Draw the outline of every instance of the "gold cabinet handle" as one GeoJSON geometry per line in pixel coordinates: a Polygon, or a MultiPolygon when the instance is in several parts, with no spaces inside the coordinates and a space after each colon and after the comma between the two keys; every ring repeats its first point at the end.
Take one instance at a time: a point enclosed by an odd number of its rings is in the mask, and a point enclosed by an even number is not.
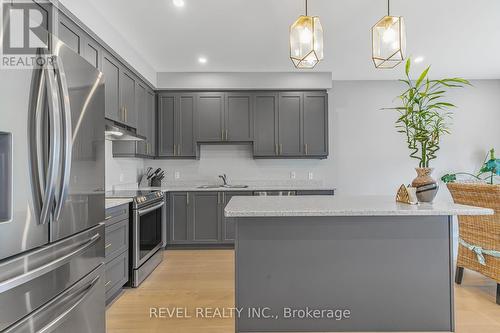
{"type": "Polygon", "coordinates": [[[128,120],[128,111],[126,107],[125,108],[125,122],[129,121],[128,120]]]}
{"type": "Polygon", "coordinates": [[[305,155],[308,155],[308,144],[306,143],[305,145],[304,143],[305,155]]]}
{"type": "Polygon", "coordinates": [[[280,145],[279,143],[279,155],[283,155],[282,154],[283,149],[281,148],[283,148],[281,143],[280,145]]]}
{"type": "Polygon", "coordinates": [[[189,205],[189,194],[188,192],[186,196],[187,198],[187,205],[189,205]]]}
{"type": "Polygon", "coordinates": [[[105,287],[107,287],[111,282],[111,280],[105,283],[105,287]]]}
{"type": "Polygon", "coordinates": [[[105,248],[106,249],[107,249],[112,246],[112,243],[110,243],[106,245],[105,248]]]}

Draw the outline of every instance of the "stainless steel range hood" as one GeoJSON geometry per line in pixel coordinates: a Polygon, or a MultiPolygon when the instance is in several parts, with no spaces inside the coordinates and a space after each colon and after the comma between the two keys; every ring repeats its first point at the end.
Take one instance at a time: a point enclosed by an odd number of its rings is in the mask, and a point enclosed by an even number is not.
{"type": "Polygon", "coordinates": [[[106,119],[105,132],[105,139],[112,141],[143,141],[147,138],[138,134],[137,134],[135,129],[108,119],[106,119]]]}

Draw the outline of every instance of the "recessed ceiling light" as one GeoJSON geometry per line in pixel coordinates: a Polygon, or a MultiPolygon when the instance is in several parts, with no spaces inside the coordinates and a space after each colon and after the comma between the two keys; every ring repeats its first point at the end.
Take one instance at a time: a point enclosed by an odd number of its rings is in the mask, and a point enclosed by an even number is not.
{"type": "Polygon", "coordinates": [[[414,61],[415,63],[419,63],[423,62],[424,58],[423,56],[419,56],[415,58],[414,61]]]}
{"type": "Polygon", "coordinates": [[[173,4],[177,7],[184,7],[185,3],[184,0],[173,0],[173,4]]]}
{"type": "Polygon", "coordinates": [[[203,64],[207,63],[207,58],[202,56],[203,57],[199,57],[198,60],[199,63],[203,64]]]}

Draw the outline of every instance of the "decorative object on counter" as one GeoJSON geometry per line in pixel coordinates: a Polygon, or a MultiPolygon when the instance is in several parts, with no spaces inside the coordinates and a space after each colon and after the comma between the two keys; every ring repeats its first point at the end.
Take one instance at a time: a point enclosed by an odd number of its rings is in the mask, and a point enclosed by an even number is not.
{"type": "Polygon", "coordinates": [[[158,168],[152,175],[150,179],[150,185],[153,187],[161,187],[162,185],[162,180],[164,179],[165,173],[161,168],[158,168]]]}
{"type": "Polygon", "coordinates": [[[416,195],[419,202],[432,202],[437,194],[439,187],[437,182],[431,175],[433,171],[433,168],[415,168],[417,173],[417,177],[412,181],[412,186],[416,188],[416,195]]]}
{"type": "Polygon", "coordinates": [[[416,194],[416,188],[414,187],[408,186],[408,187],[403,184],[399,187],[396,197],[396,201],[401,203],[412,204],[418,204],[418,202],[416,194]]]}
{"type": "Polygon", "coordinates": [[[378,21],[372,28],[372,59],[376,68],[391,69],[400,64],[406,58],[406,32],[404,18],[399,16],[390,16],[390,0],[387,0],[387,15],[378,21]]]}
{"type": "Polygon", "coordinates": [[[406,78],[400,81],[406,85],[404,92],[398,98],[402,101],[402,106],[387,109],[396,110],[400,115],[396,122],[396,128],[399,133],[405,134],[407,145],[410,151],[410,157],[419,160],[419,168],[416,169],[418,176],[411,184],[417,188],[417,199],[422,202],[432,202],[437,192],[438,188],[436,181],[430,175],[433,169],[429,169],[430,161],[436,158],[440,145],[441,135],[450,134],[450,126],[448,122],[452,117],[451,108],[456,108],[454,104],[442,100],[448,88],[454,88],[463,87],[471,84],[467,80],[460,78],[429,79],[428,74],[430,66],[421,73],[417,80],[413,81],[410,74],[411,57],[406,61],[405,72],[406,78]]]}
{"type": "Polygon", "coordinates": [[[308,1],[306,0],[305,3],[305,15],[301,15],[290,27],[290,34],[289,38],[290,48],[290,58],[297,69],[313,69],[323,58],[323,31],[319,16],[308,16],[308,1]]]}
{"type": "Polygon", "coordinates": [[[480,273],[494,280],[497,284],[497,290],[496,303],[500,305],[500,192],[500,184],[472,183],[461,183],[449,182],[447,186],[452,196],[455,203],[494,209],[494,215],[482,216],[459,216],[458,220],[459,226],[459,243],[455,283],[461,284],[463,277],[464,268],[470,269],[480,273]]]}
{"type": "Polygon", "coordinates": [[[500,176],[500,159],[495,157],[495,150],[492,148],[486,156],[484,160],[483,164],[480,170],[475,174],[465,172],[461,172],[449,174],[446,174],[440,178],[445,183],[452,183],[456,181],[458,175],[463,175],[467,176],[472,177],[475,181],[486,182],[492,185],[496,182],[498,182],[498,176],[500,176]],[[489,159],[487,158],[489,154],[489,159]]]}

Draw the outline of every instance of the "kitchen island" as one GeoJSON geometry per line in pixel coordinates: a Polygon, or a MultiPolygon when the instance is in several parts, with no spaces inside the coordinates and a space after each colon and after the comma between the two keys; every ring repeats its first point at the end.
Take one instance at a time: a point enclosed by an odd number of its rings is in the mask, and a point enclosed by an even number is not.
{"type": "Polygon", "coordinates": [[[234,218],[236,222],[235,252],[236,308],[242,310],[236,320],[236,332],[265,332],[376,331],[454,331],[453,284],[453,215],[484,215],[493,214],[492,210],[449,203],[422,204],[415,206],[397,203],[390,197],[295,196],[291,197],[233,197],[225,209],[225,216],[234,218]]]}

